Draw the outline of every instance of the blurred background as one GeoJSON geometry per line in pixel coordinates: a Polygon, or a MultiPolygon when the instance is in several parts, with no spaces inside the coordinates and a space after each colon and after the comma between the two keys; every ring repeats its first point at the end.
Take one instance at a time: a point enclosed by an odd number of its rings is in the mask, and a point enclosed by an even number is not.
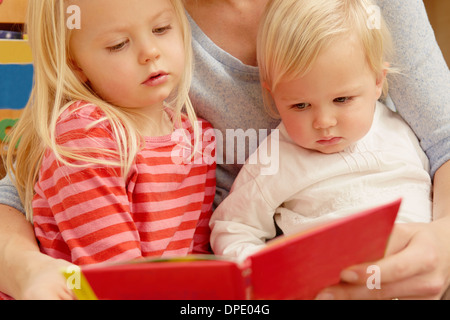
{"type": "Polygon", "coordinates": [[[435,32],[436,38],[440,46],[446,60],[448,66],[450,66],[450,0],[424,0],[424,2],[430,21],[435,32]]]}

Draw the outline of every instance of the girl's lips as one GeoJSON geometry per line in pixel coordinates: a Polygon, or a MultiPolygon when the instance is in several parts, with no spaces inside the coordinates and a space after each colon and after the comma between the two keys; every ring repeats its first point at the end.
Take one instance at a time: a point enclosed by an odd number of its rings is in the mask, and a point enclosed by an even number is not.
{"type": "Polygon", "coordinates": [[[150,75],[149,78],[142,83],[143,85],[150,86],[150,87],[157,86],[164,83],[168,80],[168,74],[164,72],[155,72],[150,75]]]}
{"type": "Polygon", "coordinates": [[[342,139],[341,137],[328,137],[318,140],[317,143],[318,143],[325,146],[334,145],[339,143],[342,139]]]}

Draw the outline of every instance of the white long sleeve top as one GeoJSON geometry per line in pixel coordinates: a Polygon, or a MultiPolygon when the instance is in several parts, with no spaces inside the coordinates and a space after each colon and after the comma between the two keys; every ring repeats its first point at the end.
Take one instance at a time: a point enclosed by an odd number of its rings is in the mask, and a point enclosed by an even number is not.
{"type": "Polygon", "coordinates": [[[276,236],[275,222],[284,234],[291,234],[320,222],[344,216],[398,199],[404,198],[396,222],[430,222],[432,215],[431,184],[428,160],[413,132],[403,120],[381,103],[377,103],[372,127],[365,137],[341,152],[333,154],[324,154],[299,147],[291,140],[282,123],[250,157],[238,175],[228,196],[214,212],[210,224],[212,228],[211,243],[214,253],[242,259],[264,246],[266,241],[276,236]]]}

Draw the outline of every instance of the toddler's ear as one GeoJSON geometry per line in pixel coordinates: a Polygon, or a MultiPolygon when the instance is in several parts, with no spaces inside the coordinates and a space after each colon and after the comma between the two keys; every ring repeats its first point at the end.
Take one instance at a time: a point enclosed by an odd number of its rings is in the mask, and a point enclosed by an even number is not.
{"type": "Polygon", "coordinates": [[[384,65],[385,66],[382,70],[377,76],[376,81],[377,92],[378,98],[383,94],[384,85],[385,83],[388,70],[389,66],[390,67],[389,63],[385,62],[384,65]]]}

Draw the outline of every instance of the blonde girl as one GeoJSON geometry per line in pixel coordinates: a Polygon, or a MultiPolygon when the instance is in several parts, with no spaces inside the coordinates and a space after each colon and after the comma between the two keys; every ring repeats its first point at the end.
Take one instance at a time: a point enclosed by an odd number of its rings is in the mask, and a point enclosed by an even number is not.
{"type": "Polygon", "coordinates": [[[132,259],[144,256],[183,255],[193,252],[207,252],[209,231],[207,224],[211,211],[215,180],[212,153],[213,143],[202,143],[213,136],[206,122],[198,122],[188,96],[191,72],[191,42],[190,29],[180,0],[42,0],[29,2],[27,28],[34,59],[34,85],[29,102],[20,120],[11,134],[7,160],[9,170],[14,176],[28,219],[33,221],[42,252],[78,264],[87,264],[105,261],[132,259]],[[191,150],[188,156],[179,162],[180,148],[191,150]],[[70,19],[78,19],[79,27],[65,23],[70,19]],[[180,136],[188,138],[188,143],[177,144],[180,136]],[[210,152],[198,162],[197,154],[203,155],[208,147],[210,152]],[[13,158],[14,148],[17,144],[17,156],[13,158]],[[183,134],[173,135],[179,129],[183,134]]]}

